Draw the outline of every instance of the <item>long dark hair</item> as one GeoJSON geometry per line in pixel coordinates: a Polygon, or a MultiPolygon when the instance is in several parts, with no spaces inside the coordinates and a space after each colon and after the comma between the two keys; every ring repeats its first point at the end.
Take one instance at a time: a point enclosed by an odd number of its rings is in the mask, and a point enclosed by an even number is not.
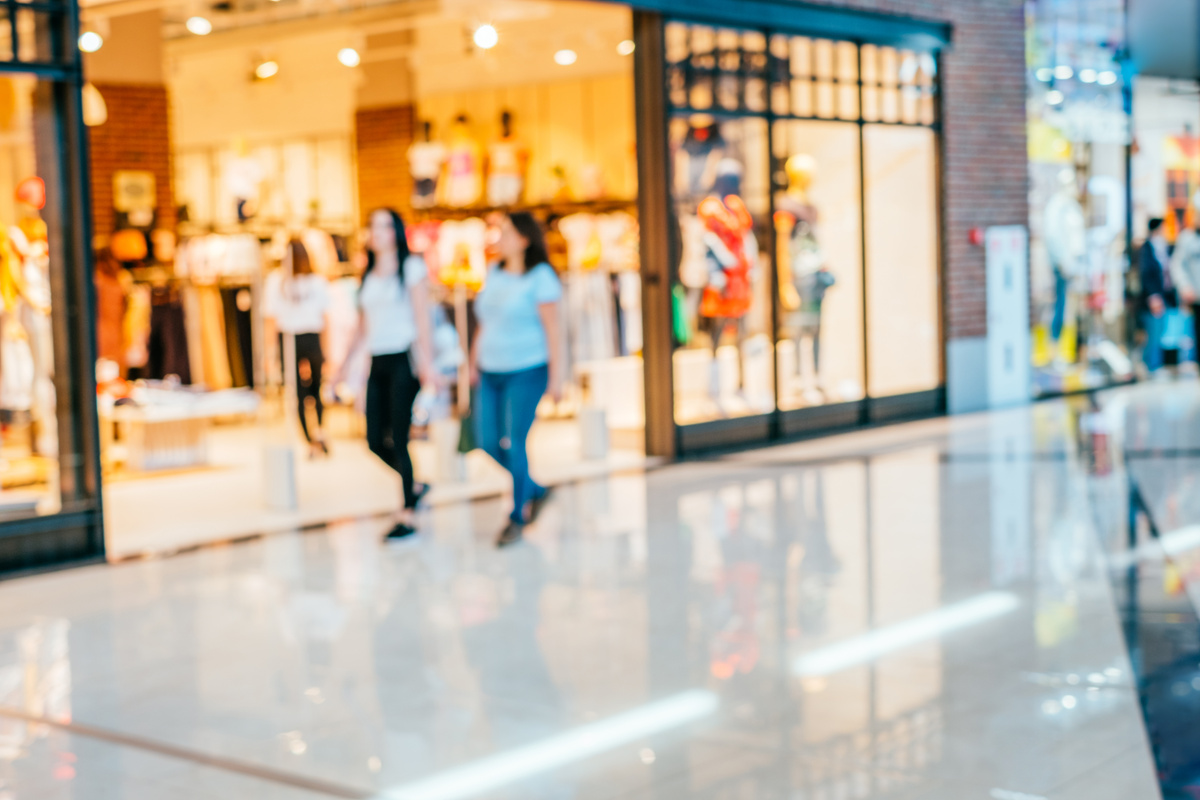
{"type": "Polygon", "coordinates": [[[509,214],[509,218],[517,232],[528,241],[524,261],[524,272],[540,264],[549,262],[549,257],[542,226],[533,215],[527,212],[514,212],[509,214]]]}
{"type": "MultiPolygon", "coordinates": [[[[397,275],[402,288],[405,282],[405,263],[410,254],[404,221],[398,212],[391,208],[384,207],[376,209],[368,216],[368,221],[377,213],[383,212],[389,216],[395,232],[395,245],[397,253],[398,265],[397,275]]],[[[373,247],[367,247],[367,264],[363,276],[363,280],[374,270],[376,263],[376,254],[373,247]]]]}

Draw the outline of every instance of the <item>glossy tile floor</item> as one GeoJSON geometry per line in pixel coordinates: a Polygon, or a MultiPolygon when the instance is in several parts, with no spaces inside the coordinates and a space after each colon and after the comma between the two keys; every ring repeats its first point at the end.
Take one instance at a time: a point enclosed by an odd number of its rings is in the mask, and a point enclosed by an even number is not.
{"type": "Polygon", "coordinates": [[[1189,548],[1200,546],[1200,385],[1181,382],[1145,386],[998,413],[914,423],[564,486],[523,543],[498,551],[491,543],[507,511],[499,501],[442,506],[427,513],[419,540],[381,545],[382,520],[366,520],[153,560],[87,568],[0,582],[0,800],[76,798],[322,798],[588,800],[927,798],[931,800],[1133,800],[1162,797],[1158,773],[1187,781],[1194,714],[1179,716],[1180,703],[1200,703],[1195,607],[1189,595],[1189,548]],[[1142,720],[1162,697],[1175,729],[1142,720]],[[1130,540],[1131,484],[1142,500],[1130,540]]]}

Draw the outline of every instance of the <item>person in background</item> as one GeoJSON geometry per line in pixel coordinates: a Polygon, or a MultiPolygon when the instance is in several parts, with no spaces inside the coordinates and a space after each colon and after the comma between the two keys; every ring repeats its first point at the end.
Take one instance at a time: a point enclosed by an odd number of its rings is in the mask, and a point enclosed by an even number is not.
{"type": "MultiPolygon", "coordinates": [[[[1178,290],[1183,304],[1190,307],[1193,323],[1193,339],[1200,338],[1200,273],[1200,230],[1184,229],[1178,236],[1170,264],[1170,276],[1178,290]]],[[[1200,342],[1193,341],[1193,357],[1200,366],[1200,342]]],[[[1200,191],[1193,199],[1193,207],[1200,199],[1200,191]]]]}
{"type": "Polygon", "coordinates": [[[94,281],[96,294],[97,358],[110,360],[118,365],[120,378],[125,376],[127,344],[125,334],[125,318],[128,307],[128,297],[130,280],[108,248],[104,247],[95,253],[94,281]]]}
{"type": "Polygon", "coordinates": [[[1162,343],[1167,308],[1177,308],[1178,298],[1169,267],[1169,253],[1162,218],[1151,218],[1148,224],[1149,234],[1139,253],[1139,272],[1141,287],[1141,309],[1142,321],[1147,337],[1143,353],[1143,361],[1148,371],[1153,374],[1162,367],[1164,359],[1162,343]]]}
{"type": "Polygon", "coordinates": [[[547,393],[557,401],[561,396],[564,374],[559,332],[559,304],[563,288],[549,261],[543,234],[538,222],[527,212],[495,217],[499,263],[490,268],[483,290],[476,296],[475,309],[478,327],[471,354],[472,371],[478,385],[477,407],[474,413],[478,445],[512,475],[514,507],[497,543],[504,546],[519,539],[526,524],[536,518],[549,497],[549,490],[535,483],[529,473],[527,440],[541,397],[547,393]]]}
{"type": "Polygon", "coordinates": [[[285,336],[293,336],[295,348],[295,384],[299,422],[309,448],[309,457],[330,454],[323,430],[324,409],[321,391],[325,347],[323,342],[331,300],[327,279],[315,272],[307,250],[300,240],[292,238],[286,245],[282,267],[268,276],[264,290],[263,316],[269,322],[268,337],[278,332],[279,350],[282,363],[285,336]],[[315,430],[310,428],[308,414],[311,405],[316,421],[315,430]]]}
{"type": "Polygon", "coordinates": [[[359,322],[350,353],[365,340],[372,360],[366,389],[366,433],[369,449],[401,476],[404,504],[387,538],[403,538],[415,533],[415,509],[429,487],[415,484],[413,465],[408,449],[414,402],[422,386],[432,387],[436,381],[432,368],[432,342],[431,301],[427,279],[427,268],[421,256],[410,253],[403,219],[392,209],[378,209],[370,215],[367,263],[358,297],[359,322]]]}

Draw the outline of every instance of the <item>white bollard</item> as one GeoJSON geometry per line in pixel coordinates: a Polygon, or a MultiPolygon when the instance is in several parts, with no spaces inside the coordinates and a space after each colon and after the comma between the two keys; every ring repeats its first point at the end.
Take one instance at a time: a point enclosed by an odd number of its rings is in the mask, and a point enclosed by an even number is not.
{"type": "Polygon", "coordinates": [[[274,511],[290,512],[298,509],[298,495],[296,483],[295,458],[294,447],[290,443],[267,445],[264,450],[264,473],[263,477],[264,499],[266,507],[274,511]]]}
{"type": "Polygon", "coordinates": [[[582,456],[584,460],[602,460],[608,457],[609,449],[609,432],[605,408],[590,405],[581,407],[578,419],[581,431],[582,449],[582,456]]]}
{"type": "Polygon", "coordinates": [[[433,445],[435,462],[435,474],[439,480],[450,482],[463,482],[466,476],[465,459],[458,451],[461,429],[461,420],[449,417],[430,423],[430,440],[433,445]]]}

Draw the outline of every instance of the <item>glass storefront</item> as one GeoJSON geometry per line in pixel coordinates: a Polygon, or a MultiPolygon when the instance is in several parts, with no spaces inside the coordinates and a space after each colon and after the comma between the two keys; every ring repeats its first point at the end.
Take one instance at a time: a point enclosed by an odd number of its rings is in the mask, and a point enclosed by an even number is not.
{"type": "MultiPolygon", "coordinates": [[[[362,443],[361,364],[345,349],[361,270],[362,222],[375,207],[396,206],[410,224],[409,245],[425,255],[434,298],[439,352],[470,349],[473,299],[486,279],[491,213],[527,209],[545,226],[550,261],[564,286],[563,346],[570,356],[569,386],[560,402],[543,402],[532,447],[555,456],[594,449],[597,419],[611,448],[646,458],[929,413],[942,409],[938,45],[948,27],[871,18],[879,45],[851,42],[853,14],[809,11],[792,21],[783,11],[771,30],[692,24],[683,8],[645,10],[562,0],[543,10],[495,20],[480,3],[330,11],[326,24],[281,17],[260,28],[249,51],[240,11],[205,19],[188,10],[114,11],[89,41],[87,72],[76,47],[75,7],[46,5],[47,36],[21,30],[17,55],[41,66],[0,80],[0,300],[0,518],[0,570],[102,555],[99,488],[103,468],[106,518],[125,538],[109,557],[175,549],[333,516],[385,512],[396,488],[362,443]],[[264,294],[291,237],[300,237],[334,291],[330,357],[340,381],[322,396],[335,459],[296,462],[298,506],[271,506],[271,447],[299,439],[280,365],[284,356],[263,313],[264,294]],[[747,432],[706,438],[706,427],[740,422],[747,432]],[[84,117],[97,158],[88,192],[84,117]],[[378,509],[346,505],[379,490],[378,509]],[[651,140],[661,133],[665,157],[655,162],[651,140]],[[186,521],[163,536],[164,514],[186,521]]],[[[433,483],[480,484],[480,473],[458,455],[471,446],[458,424],[469,408],[466,369],[449,356],[443,369],[450,389],[426,407],[417,465],[433,483]]]]}
{"type": "Polygon", "coordinates": [[[1026,4],[1028,108],[1028,141],[1030,165],[1030,244],[1033,392],[1036,397],[1095,388],[1132,379],[1135,368],[1128,354],[1133,332],[1129,323],[1126,275],[1130,265],[1126,168],[1132,138],[1127,79],[1120,58],[1125,42],[1125,3],[1121,0],[1054,2],[1032,0],[1026,4]]]}
{"type": "Polygon", "coordinates": [[[75,7],[56,3],[32,3],[0,21],[0,571],[31,569],[62,561],[88,559],[101,553],[91,368],[85,243],[88,229],[84,190],[83,110],[79,92],[79,56],[73,38],[75,7]]]}
{"type": "Polygon", "coordinates": [[[675,422],[683,426],[830,406],[844,410],[849,422],[869,413],[874,400],[938,392],[941,385],[937,60],[931,53],[782,34],[674,23],[665,29],[673,207],[681,231],[678,268],[673,278],[675,422]]]}

